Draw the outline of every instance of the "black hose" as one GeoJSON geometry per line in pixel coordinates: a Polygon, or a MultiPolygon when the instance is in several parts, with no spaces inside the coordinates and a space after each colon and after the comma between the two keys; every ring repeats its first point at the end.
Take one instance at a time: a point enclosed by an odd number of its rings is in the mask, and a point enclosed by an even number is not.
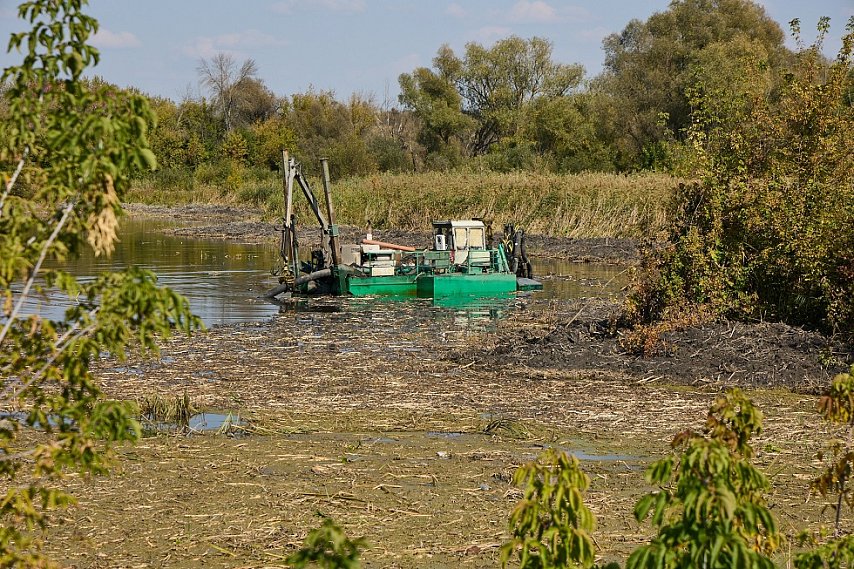
{"type": "Polygon", "coordinates": [[[284,283],[264,293],[263,297],[267,298],[271,298],[289,290],[294,289],[302,285],[322,278],[331,277],[332,273],[332,268],[327,268],[304,275],[295,279],[292,285],[288,283],[284,283]]]}

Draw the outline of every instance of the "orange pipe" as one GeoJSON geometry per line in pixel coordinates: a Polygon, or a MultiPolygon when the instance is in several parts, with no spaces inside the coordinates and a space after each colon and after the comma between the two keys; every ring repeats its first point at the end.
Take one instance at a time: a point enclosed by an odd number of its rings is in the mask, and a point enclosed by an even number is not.
{"type": "Polygon", "coordinates": [[[408,246],[394,244],[375,240],[371,239],[363,239],[362,242],[364,244],[377,245],[383,248],[390,249],[398,250],[406,252],[412,252],[416,251],[416,248],[408,246]]]}

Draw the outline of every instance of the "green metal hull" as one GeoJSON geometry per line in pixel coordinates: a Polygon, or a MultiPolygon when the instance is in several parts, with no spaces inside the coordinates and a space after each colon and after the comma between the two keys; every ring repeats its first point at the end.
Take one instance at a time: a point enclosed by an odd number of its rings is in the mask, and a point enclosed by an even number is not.
{"type": "Polygon", "coordinates": [[[463,273],[448,273],[450,274],[422,275],[417,281],[417,293],[419,297],[430,298],[439,298],[455,296],[493,296],[516,291],[516,276],[512,274],[500,273],[467,274],[463,273]]]}
{"type": "Polygon", "coordinates": [[[344,293],[348,293],[354,296],[408,296],[413,297],[417,296],[417,287],[416,280],[418,275],[401,275],[374,277],[366,277],[348,276],[344,284],[345,288],[344,293]]]}
{"type": "Polygon", "coordinates": [[[424,273],[417,275],[401,275],[377,277],[364,277],[348,276],[344,292],[356,296],[388,296],[432,298],[439,298],[455,296],[496,296],[517,291],[516,275],[504,273],[490,273],[476,274],[454,273],[433,275],[424,273]]]}

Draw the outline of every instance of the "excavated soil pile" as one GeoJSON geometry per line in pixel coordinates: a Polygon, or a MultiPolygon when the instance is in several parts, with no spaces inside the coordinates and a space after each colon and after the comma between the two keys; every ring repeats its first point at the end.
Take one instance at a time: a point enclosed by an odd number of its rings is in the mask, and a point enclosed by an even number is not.
{"type": "Polygon", "coordinates": [[[628,353],[620,345],[621,333],[613,327],[620,305],[604,300],[584,300],[567,305],[546,330],[521,325],[515,330],[498,334],[493,346],[473,358],[480,365],[489,365],[496,361],[543,370],[586,369],[627,375],[642,383],[661,382],[694,385],[707,384],[725,386],[760,387],[784,387],[799,392],[814,393],[822,390],[833,375],[845,370],[854,359],[852,348],[817,333],[780,323],[761,322],[747,323],[723,320],[700,326],[677,330],[663,334],[662,355],[642,357],[628,353]]]}

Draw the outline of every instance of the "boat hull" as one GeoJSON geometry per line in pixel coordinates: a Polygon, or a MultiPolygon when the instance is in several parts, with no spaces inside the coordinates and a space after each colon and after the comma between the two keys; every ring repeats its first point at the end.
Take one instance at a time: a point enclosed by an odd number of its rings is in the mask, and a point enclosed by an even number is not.
{"type": "Polygon", "coordinates": [[[403,275],[372,277],[359,277],[351,276],[346,279],[346,292],[354,296],[389,296],[431,298],[439,298],[455,296],[498,296],[517,291],[516,275],[501,273],[468,274],[460,273],[438,274],[421,274],[416,275],[403,275]]]}

